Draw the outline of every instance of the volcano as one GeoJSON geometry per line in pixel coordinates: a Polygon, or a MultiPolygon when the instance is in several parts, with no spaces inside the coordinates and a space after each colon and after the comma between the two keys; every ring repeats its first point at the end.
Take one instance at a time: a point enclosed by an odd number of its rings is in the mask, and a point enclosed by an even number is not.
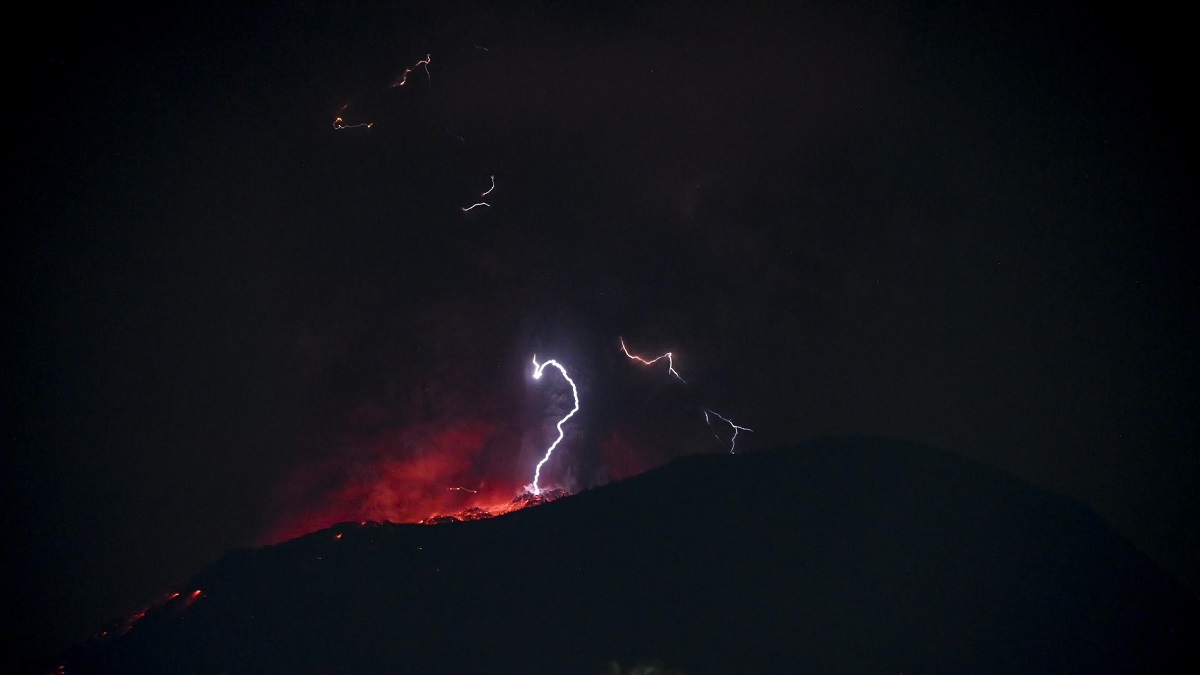
{"type": "Polygon", "coordinates": [[[755,454],[690,456],[641,475],[497,517],[438,524],[345,523],[273,546],[229,552],[121,633],[74,649],[60,662],[64,673],[625,673],[635,664],[652,662],[679,673],[801,673],[856,672],[1059,673],[1200,672],[1200,602],[1083,506],[991,468],[939,450],[881,439],[832,438],[755,454]]]}
{"type": "Polygon", "coordinates": [[[486,508],[475,506],[468,507],[453,514],[435,515],[420,521],[420,524],[435,525],[456,522],[473,521],[496,517],[522,509],[529,508],[554,501],[569,496],[567,491],[556,488],[552,488],[535,493],[528,491],[523,492],[515,497],[509,502],[496,507],[486,508]]]}

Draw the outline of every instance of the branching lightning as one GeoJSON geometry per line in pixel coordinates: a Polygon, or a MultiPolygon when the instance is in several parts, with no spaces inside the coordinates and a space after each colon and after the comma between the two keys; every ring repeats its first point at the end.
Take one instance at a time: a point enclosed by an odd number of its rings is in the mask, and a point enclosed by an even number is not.
{"type": "MultiPolygon", "coordinates": [[[[747,427],[737,425],[731,420],[708,408],[701,408],[705,421],[713,431],[713,436],[723,443],[725,441],[714,430],[710,415],[715,416],[732,427],[733,433],[730,439],[730,453],[735,455],[736,439],[739,431],[754,431],[747,427]]],[[[629,359],[636,361],[645,365],[650,365],[662,359],[667,358],[669,373],[686,384],[686,382],[673,367],[672,352],[668,352],[652,359],[646,359],[629,352],[622,338],[620,338],[620,345],[622,350],[629,359]]]]}
{"type": "MultiPolygon", "coordinates": [[[[712,423],[709,417],[710,414],[717,417],[731,426],[733,430],[733,434],[730,440],[730,454],[735,454],[736,440],[739,431],[748,431],[752,432],[753,430],[749,428],[737,425],[729,419],[709,409],[703,409],[705,420],[712,429],[712,423]]],[[[722,440],[718,434],[714,431],[714,435],[718,440],[722,440]]]]}
{"type": "Polygon", "coordinates": [[[622,351],[631,359],[646,365],[650,365],[664,358],[668,360],[668,371],[683,383],[688,384],[673,367],[673,361],[672,352],[667,352],[655,358],[648,360],[642,357],[631,354],[628,350],[622,338],[619,338],[622,351]]]}
{"type": "Polygon", "coordinates": [[[546,366],[552,366],[558,369],[561,374],[571,387],[574,400],[574,407],[568,414],[557,422],[558,436],[547,450],[544,456],[536,466],[532,489],[533,494],[537,495],[541,493],[539,485],[541,467],[548,461],[557,445],[562,441],[565,435],[563,424],[569,420],[580,408],[579,403],[578,390],[575,383],[569,376],[564,367],[555,360],[549,360],[539,365],[534,354],[532,361],[534,366],[533,379],[540,379],[546,366]]]}

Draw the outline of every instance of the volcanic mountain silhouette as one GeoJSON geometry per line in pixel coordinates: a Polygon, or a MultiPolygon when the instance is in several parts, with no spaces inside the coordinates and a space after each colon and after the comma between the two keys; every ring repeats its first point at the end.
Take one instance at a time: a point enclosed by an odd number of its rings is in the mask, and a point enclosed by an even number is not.
{"type": "Polygon", "coordinates": [[[198,574],[180,596],[149,612],[125,634],[79,648],[66,659],[66,673],[598,673],[651,658],[681,673],[1130,673],[1200,672],[1200,603],[1085,507],[996,470],[941,451],[879,439],[831,438],[766,453],[690,456],[648,473],[498,518],[441,525],[343,524],[277,545],[231,552],[198,574]]]}

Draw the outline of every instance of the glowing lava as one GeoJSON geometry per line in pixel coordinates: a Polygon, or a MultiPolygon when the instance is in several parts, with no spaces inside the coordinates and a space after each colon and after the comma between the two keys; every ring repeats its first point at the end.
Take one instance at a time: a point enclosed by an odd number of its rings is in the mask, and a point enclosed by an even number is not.
{"type": "Polygon", "coordinates": [[[124,620],[112,625],[108,629],[101,632],[98,637],[103,638],[115,638],[123,636],[130,631],[140,622],[148,616],[161,615],[169,612],[173,613],[181,611],[189,606],[200,597],[202,591],[196,590],[183,601],[182,605],[173,602],[180,597],[180,592],[175,592],[164,595],[145,606],[139,611],[124,620]]]}
{"type": "Polygon", "coordinates": [[[554,360],[547,361],[539,365],[534,354],[532,361],[535,368],[533,375],[533,379],[540,379],[546,366],[553,366],[558,369],[566,381],[570,384],[574,399],[574,407],[566,416],[559,420],[557,424],[558,436],[549,447],[541,461],[536,465],[534,478],[531,489],[533,495],[540,495],[541,491],[539,487],[540,473],[543,465],[548,461],[554,450],[563,439],[565,435],[563,424],[573,416],[580,409],[578,391],[575,383],[569,376],[564,367],[554,360]]]}
{"type": "Polygon", "coordinates": [[[468,507],[453,514],[438,514],[419,521],[420,524],[433,525],[489,519],[519,510],[536,506],[569,496],[571,494],[562,489],[546,489],[537,494],[525,492],[513,498],[509,502],[486,507],[474,506],[468,507]]]}

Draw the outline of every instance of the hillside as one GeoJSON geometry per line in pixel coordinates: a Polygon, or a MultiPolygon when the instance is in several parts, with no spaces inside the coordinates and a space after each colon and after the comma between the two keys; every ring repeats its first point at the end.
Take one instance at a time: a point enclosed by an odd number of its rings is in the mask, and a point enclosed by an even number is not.
{"type": "Polygon", "coordinates": [[[941,451],[878,439],[832,438],[755,454],[692,456],[636,477],[494,519],[431,525],[346,523],[271,547],[230,552],[123,632],[78,649],[65,660],[66,673],[598,673],[652,658],[681,673],[848,672],[1096,673],[1200,672],[1200,604],[1085,507],[986,466],[941,451]]]}

